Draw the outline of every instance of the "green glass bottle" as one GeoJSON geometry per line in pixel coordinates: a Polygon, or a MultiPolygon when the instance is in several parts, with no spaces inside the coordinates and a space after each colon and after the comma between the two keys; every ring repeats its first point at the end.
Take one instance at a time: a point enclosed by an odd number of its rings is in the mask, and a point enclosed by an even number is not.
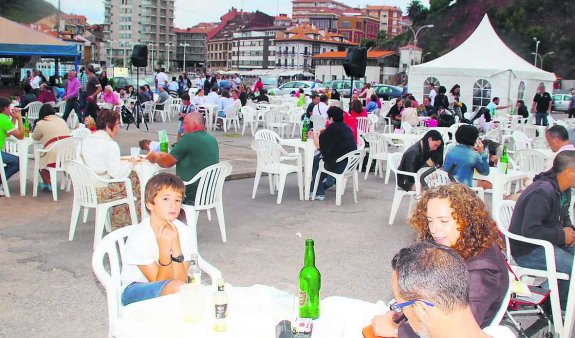
{"type": "Polygon", "coordinates": [[[306,318],[317,319],[320,315],[319,301],[321,284],[321,276],[319,271],[315,266],[314,240],[310,239],[306,239],[306,244],[304,262],[304,266],[301,270],[299,276],[299,318],[306,318]]]}
{"type": "Polygon", "coordinates": [[[30,125],[28,117],[24,118],[23,127],[24,131],[24,135],[25,137],[29,137],[30,131],[30,125]]]}
{"type": "Polygon", "coordinates": [[[163,131],[159,131],[160,149],[161,152],[168,153],[169,151],[169,142],[167,134],[165,130],[161,130],[163,131]]]}
{"type": "Polygon", "coordinates": [[[507,150],[507,146],[504,146],[503,153],[499,160],[498,167],[501,173],[507,174],[508,172],[508,162],[509,162],[507,150]]]}
{"type": "Polygon", "coordinates": [[[309,120],[306,114],[302,123],[302,129],[301,140],[304,142],[306,142],[308,138],[309,124],[309,120]]]}

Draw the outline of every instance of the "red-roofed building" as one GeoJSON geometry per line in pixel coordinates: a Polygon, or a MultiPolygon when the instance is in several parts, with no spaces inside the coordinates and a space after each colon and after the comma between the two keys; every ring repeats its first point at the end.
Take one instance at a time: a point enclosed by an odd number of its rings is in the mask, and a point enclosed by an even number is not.
{"type": "Polygon", "coordinates": [[[288,17],[288,15],[286,14],[280,14],[274,17],[274,26],[279,27],[288,27],[292,25],[292,18],[288,17]]]}
{"type": "Polygon", "coordinates": [[[185,60],[185,69],[196,68],[202,68],[206,66],[207,36],[208,33],[217,26],[217,23],[200,23],[192,27],[181,29],[183,28],[175,28],[174,31],[176,38],[175,56],[173,60],[177,68],[184,68],[184,58],[185,60]]]}
{"type": "MultiPolygon", "coordinates": [[[[378,51],[368,50],[367,57],[365,78],[361,79],[366,82],[381,83],[386,83],[398,73],[399,57],[395,51],[378,51]]],[[[315,74],[317,78],[324,82],[334,80],[347,78],[342,65],[348,51],[332,51],[323,53],[313,56],[315,67],[315,74]]]]}
{"type": "Polygon", "coordinates": [[[360,43],[362,39],[376,40],[380,24],[378,19],[366,15],[361,11],[351,11],[349,12],[345,12],[339,17],[337,25],[338,31],[340,33],[348,40],[355,43],[360,43]]]}
{"type": "Polygon", "coordinates": [[[292,17],[294,21],[301,24],[306,23],[311,24],[323,30],[330,31],[335,31],[337,27],[337,20],[343,11],[351,10],[351,7],[341,2],[330,0],[292,0],[292,17]]]}
{"type": "Polygon", "coordinates": [[[326,32],[308,24],[304,24],[288,28],[285,32],[276,34],[276,68],[301,70],[308,71],[314,68],[312,56],[321,53],[332,51],[342,51],[351,46],[357,45],[346,40],[342,34],[326,32]]]}
{"type": "Polygon", "coordinates": [[[367,5],[365,9],[366,14],[371,17],[375,18],[380,21],[380,25],[379,30],[386,32],[387,37],[391,38],[403,32],[403,27],[399,24],[402,20],[402,13],[401,9],[395,6],[371,6],[367,5]]]}

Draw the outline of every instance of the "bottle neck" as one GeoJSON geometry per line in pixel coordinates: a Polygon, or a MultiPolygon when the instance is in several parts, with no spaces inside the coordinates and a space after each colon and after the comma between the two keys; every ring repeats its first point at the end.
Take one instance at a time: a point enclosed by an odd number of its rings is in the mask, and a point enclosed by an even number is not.
{"type": "Polygon", "coordinates": [[[314,247],[312,246],[306,246],[304,261],[304,267],[315,267],[315,258],[314,247]]]}

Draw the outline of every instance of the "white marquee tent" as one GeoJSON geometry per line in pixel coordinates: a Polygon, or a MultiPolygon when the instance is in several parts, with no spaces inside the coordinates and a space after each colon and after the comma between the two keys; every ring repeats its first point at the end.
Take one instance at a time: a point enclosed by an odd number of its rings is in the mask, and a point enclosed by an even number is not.
{"type": "MultiPolygon", "coordinates": [[[[556,80],[555,74],[541,70],[517,55],[503,42],[494,30],[487,15],[485,15],[480,24],[467,40],[450,52],[432,61],[411,67],[408,73],[409,77],[408,87],[410,92],[419,100],[428,94],[427,83],[435,78],[439,85],[445,86],[448,92],[455,83],[460,85],[461,100],[465,103],[470,111],[479,105],[484,106],[495,96],[500,98],[500,104],[514,104],[519,99],[523,99],[529,108],[540,82],[544,84],[549,92],[552,87],[552,83],[556,80]]],[[[438,86],[436,81],[436,91],[438,86]]]]}

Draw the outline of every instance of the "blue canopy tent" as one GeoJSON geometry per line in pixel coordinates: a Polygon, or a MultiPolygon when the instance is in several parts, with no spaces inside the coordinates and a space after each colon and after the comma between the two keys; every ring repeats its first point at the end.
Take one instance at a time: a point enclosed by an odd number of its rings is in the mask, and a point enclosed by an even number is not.
{"type": "Polygon", "coordinates": [[[52,57],[73,57],[75,61],[75,67],[78,68],[78,60],[79,54],[75,45],[66,43],[54,37],[42,32],[34,30],[28,27],[2,17],[0,17],[0,32],[4,32],[0,36],[0,57],[29,56],[52,57]]]}

